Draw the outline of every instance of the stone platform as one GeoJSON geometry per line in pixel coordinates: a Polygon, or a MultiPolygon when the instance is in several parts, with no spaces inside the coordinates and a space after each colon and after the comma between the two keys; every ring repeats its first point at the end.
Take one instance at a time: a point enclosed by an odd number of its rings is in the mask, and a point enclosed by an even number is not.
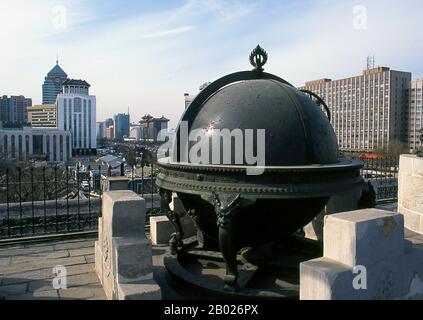
{"type": "MultiPolygon", "coordinates": [[[[36,244],[30,244],[0,247],[0,300],[67,300],[71,299],[88,300],[105,300],[106,296],[94,271],[94,242],[97,238],[56,241],[36,244]],[[66,266],[68,272],[67,289],[55,290],[52,285],[53,268],[58,265],[66,266]]],[[[172,282],[163,265],[163,258],[168,248],[167,246],[152,246],[154,279],[161,288],[163,300],[183,300],[193,296],[193,292],[188,288],[180,287],[172,282]]],[[[423,251],[423,236],[406,229],[405,238],[411,242],[413,247],[423,251]]],[[[206,299],[207,297],[196,295],[196,299],[206,299]]]]}
{"type": "Polygon", "coordinates": [[[94,270],[94,238],[90,239],[69,240],[0,247],[0,299],[13,300],[52,300],[87,299],[102,300],[107,299],[94,270]],[[67,289],[54,289],[53,284],[54,273],[53,268],[57,266],[65,266],[67,273],[67,289]]]}

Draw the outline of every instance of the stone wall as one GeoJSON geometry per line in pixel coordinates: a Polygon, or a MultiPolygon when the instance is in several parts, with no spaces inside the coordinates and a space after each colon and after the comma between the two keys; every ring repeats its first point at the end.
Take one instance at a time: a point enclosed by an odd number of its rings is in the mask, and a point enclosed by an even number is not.
{"type": "Polygon", "coordinates": [[[401,155],[400,159],[399,178],[398,207],[398,211],[404,215],[405,222],[405,226],[416,233],[423,234],[423,158],[420,158],[414,155],[401,155]]]}

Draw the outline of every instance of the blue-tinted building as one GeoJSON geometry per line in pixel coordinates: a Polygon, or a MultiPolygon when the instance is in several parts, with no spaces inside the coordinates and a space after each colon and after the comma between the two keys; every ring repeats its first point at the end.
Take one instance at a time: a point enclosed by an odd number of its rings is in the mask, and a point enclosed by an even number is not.
{"type": "Polygon", "coordinates": [[[130,129],[130,119],[129,114],[118,114],[114,116],[114,138],[117,139],[122,139],[125,137],[123,136],[129,137],[130,129]]]}
{"type": "Polygon", "coordinates": [[[63,84],[68,78],[67,74],[63,70],[59,65],[57,60],[56,65],[52,68],[45,78],[44,84],[42,86],[42,98],[43,104],[52,104],[56,103],[56,99],[61,90],[63,84]]]}

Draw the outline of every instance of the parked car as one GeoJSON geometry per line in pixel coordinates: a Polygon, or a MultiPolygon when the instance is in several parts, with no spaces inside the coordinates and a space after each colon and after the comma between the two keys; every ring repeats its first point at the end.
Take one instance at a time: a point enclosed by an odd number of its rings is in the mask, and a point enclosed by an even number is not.
{"type": "Polygon", "coordinates": [[[82,191],[84,192],[88,192],[90,191],[89,182],[85,180],[83,182],[82,180],[81,187],[82,191]]]}

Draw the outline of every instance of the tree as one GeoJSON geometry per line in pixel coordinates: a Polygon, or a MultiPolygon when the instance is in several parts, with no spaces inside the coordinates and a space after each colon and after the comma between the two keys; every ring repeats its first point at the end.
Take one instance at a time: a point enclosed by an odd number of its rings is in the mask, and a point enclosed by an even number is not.
{"type": "Polygon", "coordinates": [[[409,151],[406,143],[396,139],[389,142],[388,150],[386,150],[386,155],[390,156],[391,157],[398,157],[402,154],[407,153],[409,153],[409,151]]]}

